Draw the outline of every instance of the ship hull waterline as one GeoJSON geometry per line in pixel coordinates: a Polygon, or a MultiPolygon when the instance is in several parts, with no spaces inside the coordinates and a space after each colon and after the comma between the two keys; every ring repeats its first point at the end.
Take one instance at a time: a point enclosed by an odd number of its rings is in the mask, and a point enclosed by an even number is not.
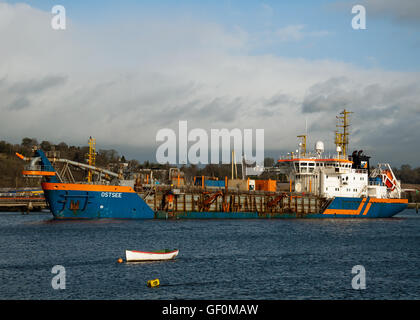
{"type": "Polygon", "coordinates": [[[407,199],[348,198],[344,197],[335,197],[323,212],[315,213],[307,213],[285,212],[279,213],[251,211],[247,212],[199,211],[183,211],[159,210],[153,211],[139,195],[131,187],[111,186],[58,184],[54,183],[42,183],[46,200],[55,219],[98,219],[102,218],[117,219],[270,219],[293,218],[324,218],[390,218],[407,208],[407,199]]]}

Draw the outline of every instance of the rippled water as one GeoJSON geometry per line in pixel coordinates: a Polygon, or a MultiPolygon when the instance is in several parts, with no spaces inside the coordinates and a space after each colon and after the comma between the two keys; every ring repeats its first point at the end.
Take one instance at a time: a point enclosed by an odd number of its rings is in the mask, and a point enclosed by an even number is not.
{"type": "Polygon", "coordinates": [[[81,221],[54,221],[48,213],[33,213],[27,216],[16,213],[0,213],[0,299],[420,299],[420,215],[413,210],[406,210],[392,219],[352,220],[227,220],[133,221],[111,220],[81,221]],[[117,259],[124,256],[124,249],[145,250],[156,250],[165,248],[177,248],[181,251],[176,261],[147,263],[117,263],[117,259]],[[66,270],[66,290],[52,290],[51,281],[54,276],[51,272],[53,265],[63,265],[66,270]],[[351,271],[354,265],[363,265],[366,270],[366,290],[352,290],[351,282],[354,275],[351,271]],[[147,280],[160,278],[161,286],[153,289],[145,287],[147,280]]]}

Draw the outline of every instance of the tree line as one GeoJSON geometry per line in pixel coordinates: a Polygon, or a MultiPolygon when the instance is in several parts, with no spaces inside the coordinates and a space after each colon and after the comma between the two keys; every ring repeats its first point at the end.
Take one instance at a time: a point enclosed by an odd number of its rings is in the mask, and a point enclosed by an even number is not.
{"type": "MultiPolygon", "coordinates": [[[[34,179],[27,179],[23,177],[21,173],[25,164],[16,157],[16,152],[28,157],[32,156],[32,149],[36,145],[46,152],[51,151],[56,151],[60,153],[60,157],[78,162],[86,163],[89,150],[89,146],[70,146],[64,142],[56,144],[46,141],[39,142],[36,138],[24,137],[20,144],[12,144],[5,141],[0,141],[0,187],[7,187],[9,188],[31,186],[39,186],[39,181],[34,179]]],[[[135,172],[142,169],[169,169],[172,165],[155,163],[148,161],[141,163],[135,159],[128,160],[116,150],[112,149],[108,150],[104,149],[100,149],[96,154],[96,166],[101,167],[108,168],[120,163],[128,163],[128,171],[135,172]]],[[[232,174],[232,169],[231,164],[209,164],[205,166],[191,165],[183,165],[180,169],[184,172],[186,180],[191,181],[194,176],[207,176],[222,179],[226,176],[230,178],[232,174]]],[[[393,168],[395,174],[403,183],[410,184],[420,184],[420,167],[414,168],[406,164],[398,168],[393,168]]],[[[265,172],[257,178],[264,179],[276,179],[286,183],[287,178],[283,175],[265,172]]],[[[264,167],[271,167],[275,165],[275,159],[267,157],[264,161],[264,167]]],[[[238,174],[238,178],[241,178],[242,167],[238,164],[236,170],[238,174]]]]}

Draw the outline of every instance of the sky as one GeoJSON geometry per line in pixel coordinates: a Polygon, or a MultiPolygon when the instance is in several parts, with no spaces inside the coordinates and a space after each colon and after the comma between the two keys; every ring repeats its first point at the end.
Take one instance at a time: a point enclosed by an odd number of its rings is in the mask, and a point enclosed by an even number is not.
{"type": "Polygon", "coordinates": [[[64,141],[69,144],[86,145],[90,135],[96,138],[98,149],[114,148],[126,157],[154,161],[157,147],[156,134],[160,129],[170,128],[177,132],[178,121],[187,120],[189,129],[265,129],[265,155],[275,158],[297,148],[298,136],[307,130],[309,150],[319,140],[324,141],[327,149],[333,151],[336,115],[345,108],[351,111],[350,150],[363,150],[372,157],[373,163],[388,162],[395,166],[407,164],[420,167],[420,0],[298,1],[168,1],[42,1],[0,1],[0,140],[18,143],[26,136],[57,143],[64,141]],[[55,30],[51,28],[52,7],[59,4],[66,8],[66,30],[55,30]],[[356,3],[366,7],[366,30],[352,29],[352,8],[356,3]]]}

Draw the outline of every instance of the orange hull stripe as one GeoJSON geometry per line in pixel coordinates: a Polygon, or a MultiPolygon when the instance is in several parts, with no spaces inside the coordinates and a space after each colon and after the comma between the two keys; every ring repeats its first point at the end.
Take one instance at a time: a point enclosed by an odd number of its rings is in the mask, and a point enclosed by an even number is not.
{"type": "Polygon", "coordinates": [[[356,214],[359,215],[366,201],[366,199],[364,198],[361,203],[358,209],[356,214]]]}
{"type": "Polygon", "coordinates": [[[42,188],[45,190],[57,190],[80,191],[86,191],[109,192],[117,192],[134,193],[134,191],[131,187],[127,186],[117,186],[101,185],[79,184],[56,183],[50,183],[44,182],[46,183],[42,183],[42,188]]]}
{"type": "Polygon", "coordinates": [[[357,211],[356,210],[338,209],[326,209],[323,214],[330,215],[336,214],[341,215],[356,215],[357,213],[357,211]]]}
{"type": "Polygon", "coordinates": [[[367,215],[368,211],[369,213],[370,206],[371,208],[372,203],[368,203],[368,204],[363,214],[363,215],[367,215]]]}
{"type": "Polygon", "coordinates": [[[22,171],[22,174],[25,175],[29,175],[46,176],[55,176],[56,173],[55,172],[43,171],[22,171]]]}
{"type": "Polygon", "coordinates": [[[408,203],[408,199],[382,199],[372,198],[371,201],[373,203],[408,203]]]}
{"type": "Polygon", "coordinates": [[[325,210],[323,214],[334,214],[353,215],[359,215],[366,201],[366,198],[364,198],[361,202],[357,210],[338,209],[329,209],[325,210]]]}

